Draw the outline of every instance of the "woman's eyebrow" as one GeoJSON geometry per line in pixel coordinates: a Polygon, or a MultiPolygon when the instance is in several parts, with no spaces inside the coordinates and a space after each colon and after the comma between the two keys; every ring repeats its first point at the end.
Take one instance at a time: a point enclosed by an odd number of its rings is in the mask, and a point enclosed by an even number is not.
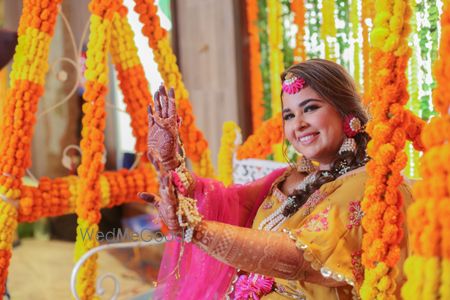
{"type": "MultiPolygon", "coordinates": [[[[303,107],[307,105],[308,103],[316,101],[314,102],[322,102],[322,100],[320,99],[310,98],[308,99],[307,99],[303,101],[297,106],[302,107],[303,107]]],[[[282,110],[282,114],[287,113],[285,112],[289,112],[292,111],[288,108],[286,108],[282,110]]]]}
{"type": "Polygon", "coordinates": [[[307,99],[303,101],[299,104],[299,107],[303,107],[309,103],[314,101],[318,102],[322,102],[322,100],[313,98],[308,98],[310,99],[307,99]]]}

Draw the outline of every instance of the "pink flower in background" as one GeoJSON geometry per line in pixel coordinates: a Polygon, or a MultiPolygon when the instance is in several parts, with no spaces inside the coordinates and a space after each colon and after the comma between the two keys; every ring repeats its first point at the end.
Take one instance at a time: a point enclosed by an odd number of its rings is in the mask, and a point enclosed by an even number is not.
{"type": "Polygon", "coordinates": [[[265,295],[271,292],[274,282],[273,278],[251,273],[252,274],[246,275],[240,275],[235,285],[235,290],[234,299],[238,300],[257,299],[259,300],[261,296],[265,295]]]}

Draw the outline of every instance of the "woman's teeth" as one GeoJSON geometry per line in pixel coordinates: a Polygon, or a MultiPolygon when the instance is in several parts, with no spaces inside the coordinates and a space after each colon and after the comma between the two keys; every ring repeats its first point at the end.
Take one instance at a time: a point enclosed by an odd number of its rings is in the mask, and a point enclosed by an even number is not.
{"type": "Polygon", "coordinates": [[[318,134],[319,133],[314,133],[309,135],[299,138],[301,139],[298,140],[302,143],[307,144],[313,140],[318,134]]]}

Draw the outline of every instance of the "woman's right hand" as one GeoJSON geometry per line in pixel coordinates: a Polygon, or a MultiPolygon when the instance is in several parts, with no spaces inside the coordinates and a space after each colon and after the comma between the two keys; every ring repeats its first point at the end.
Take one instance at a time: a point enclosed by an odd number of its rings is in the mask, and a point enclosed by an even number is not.
{"type": "Polygon", "coordinates": [[[150,160],[158,171],[165,173],[176,168],[180,165],[180,159],[178,156],[178,134],[179,119],[176,112],[174,91],[173,88],[169,89],[168,96],[164,86],[162,84],[159,89],[155,94],[154,100],[155,106],[155,112],[149,105],[148,117],[149,115],[148,150],[147,155],[150,160]]]}
{"type": "Polygon", "coordinates": [[[169,231],[177,233],[182,232],[182,229],[179,223],[177,214],[178,200],[175,193],[173,185],[172,186],[170,175],[163,177],[162,184],[160,188],[160,197],[156,195],[149,193],[144,192],[138,193],[138,197],[147,202],[155,206],[158,210],[159,216],[162,222],[164,222],[169,230],[169,231]]]}

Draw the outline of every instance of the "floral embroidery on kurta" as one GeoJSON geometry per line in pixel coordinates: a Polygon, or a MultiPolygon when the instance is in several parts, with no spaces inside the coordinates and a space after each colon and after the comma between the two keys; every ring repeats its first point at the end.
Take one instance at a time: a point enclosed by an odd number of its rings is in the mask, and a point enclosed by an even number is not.
{"type": "Polygon", "coordinates": [[[331,207],[327,207],[326,209],[319,213],[313,216],[305,225],[300,228],[300,232],[302,230],[306,230],[312,232],[317,232],[324,231],[328,229],[328,215],[331,207]]]}
{"type": "Polygon", "coordinates": [[[304,211],[303,215],[306,216],[310,214],[314,209],[322,200],[326,198],[327,194],[324,193],[319,190],[316,190],[308,199],[304,205],[305,210],[304,211]]]}
{"type": "Polygon", "coordinates": [[[272,198],[268,198],[263,204],[262,208],[265,209],[269,209],[273,207],[274,203],[273,199],[272,198]]]}
{"type": "Polygon", "coordinates": [[[364,275],[364,269],[361,261],[361,257],[362,251],[360,250],[352,253],[351,252],[352,261],[351,259],[352,265],[352,271],[355,278],[356,282],[360,283],[363,281],[364,275]]]}
{"type": "Polygon", "coordinates": [[[353,201],[349,203],[349,224],[347,224],[347,229],[352,229],[353,227],[360,226],[362,217],[363,217],[364,213],[361,207],[360,202],[361,201],[353,201]]]}

